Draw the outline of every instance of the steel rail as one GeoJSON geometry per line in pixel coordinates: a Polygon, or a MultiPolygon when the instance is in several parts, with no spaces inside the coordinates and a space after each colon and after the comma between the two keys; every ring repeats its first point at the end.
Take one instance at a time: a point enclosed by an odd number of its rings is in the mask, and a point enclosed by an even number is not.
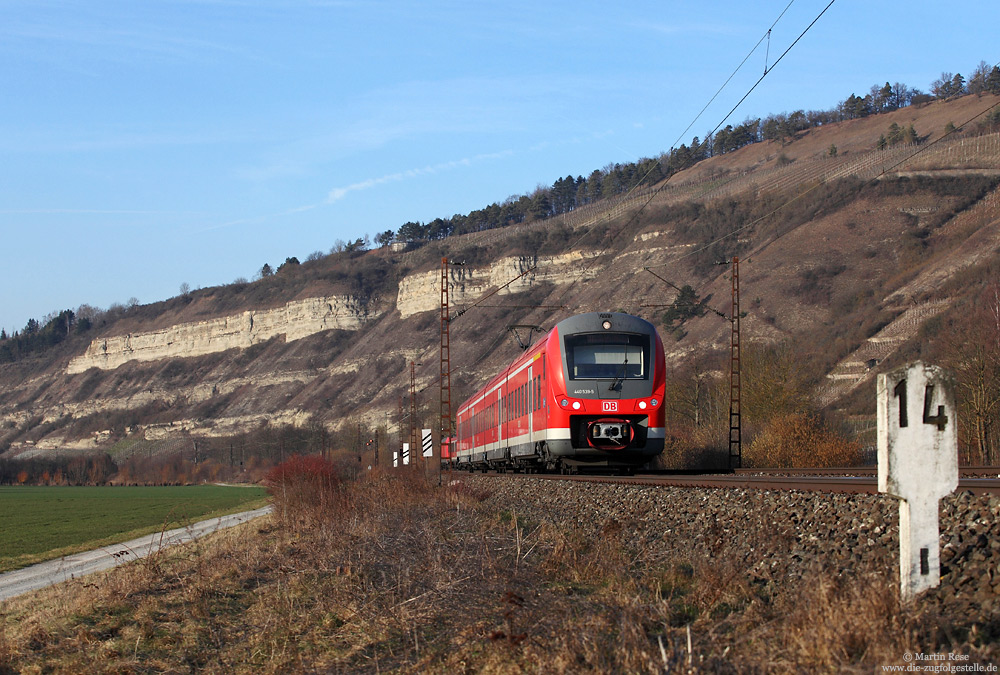
{"type": "MultiPolygon", "coordinates": [[[[666,486],[723,489],[794,490],[809,492],[821,492],[867,494],[878,494],[877,479],[873,476],[824,476],[808,475],[786,476],[727,474],[649,475],[619,476],[579,474],[573,475],[545,474],[528,474],[532,477],[548,480],[563,480],[630,485],[666,486]]],[[[1000,478],[982,478],[960,477],[958,491],[970,491],[978,495],[1000,494],[1000,478]]]]}
{"type": "MultiPolygon", "coordinates": [[[[795,476],[806,475],[820,476],[829,475],[852,476],[870,476],[877,475],[877,466],[864,466],[862,467],[841,467],[793,468],[772,468],[756,469],[744,468],[734,469],[733,473],[737,475],[768,475],[772,476],[783,475],[795,476]]],[[[994,466],[964,466],[959,468],[959,475],[963,477],[993,477],[1000,478],[1000,467],[994,466]]]]}

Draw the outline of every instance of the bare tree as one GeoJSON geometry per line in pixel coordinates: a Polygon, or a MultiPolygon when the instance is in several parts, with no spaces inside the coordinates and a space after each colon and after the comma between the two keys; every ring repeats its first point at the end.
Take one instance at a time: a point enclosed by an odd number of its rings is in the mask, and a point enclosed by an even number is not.
{"type": "Polygon", "coordinates": [[[984,61],[981,61],[971,74],[968,81],[967,88],[969,93],[978,95],[984,93],[988,90],[988,79],[993,68],[984,61]]]}
{"type": "Polygon", "coordinates": [[[998,460],[997,418],[1000,413],[1000,285],[994,283],[983,292],[975,306],[961,313],[960,317],[948,329],[942,345],[945,353],[945,365],[953,371],[956,377],[960,441],[969,450],[968,461],[992,465],[998,460]]]}

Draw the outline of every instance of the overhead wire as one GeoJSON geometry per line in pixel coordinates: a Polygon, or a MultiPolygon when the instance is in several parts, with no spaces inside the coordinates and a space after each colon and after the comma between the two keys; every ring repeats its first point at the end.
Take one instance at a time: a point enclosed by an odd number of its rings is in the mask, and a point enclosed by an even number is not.
{"type": "MultiPolygon", "coordinates": [[[[708,109],[718,96],[757,50],[766,37],[769,40],[771,32],[790,7],[794,4],[795,0],[791,0],[785,8],[779,15],[761,38],[747,54],[744,58],[686,128],[681,133],[670,148],[676,147],[678,143],[682,140],[702,115],[708,109]]],[[[768,71],[765,64],[765,72],[768,71]]]]}
{"type": "Polygon", "coordinates": [[[770,68],[765,68],[765,72],[761,76],[751,87],[716,127],[712,130],[711,134],[714,134],[739,107],[764,79],[805,35],[837,0],[831,0],[826,6],[778,58],[770,68]]]}
{"type": "MultiPolygon", "coordinates": [[[[719,243],[748,230],[783,210],[829,182],[822,179],[766,213],[753,220],[682,255],[669,262],[655,264],[647,267],[660,267],[675,264],[679,261],[702,252],[719,243]]],[[[919,148],[880,172],[880,176],[889,173],[918,156],[924,153],[953,134],[995,109],[1000,109],[1000,103],[994,103],[957,126],[937,139],[919,148]]],[[[878,181],[876,177],[873,181],[878,181]]]]}
{"type": "MultiPolygon", "coordinates": [[[[748,53],[737,67],[678,138],[674,145],[684,136],[716,98],[726,87],[765,39],[769,39],[772,30],[796,0],[791,0],[760,39],[748,53]]],[[[451,321],[463,315],[469,310],[479,306],[482,302],[527,274],[535,271],[539,267],[537,263],[531,267],[480,299],[475,303],[458,311],[451,321]]],[[[610,218],[610,212],[606,212],[600,217],[581,235],[570,245],[571,250],[581,243],[592,232],[595,227],[610,218]]],[[[669,183],[669,177],[663,184],[651,193],[650,197],[641,205],[636,214],[625,223],[621,230],[628,226],[669,183]]],[[[621,199],[626,200],[639,188],[654,170],[655,166],[649,168],[644,175],[637,180],[632,187],[627,190],[621,199]]],[[[795,41],[792,46],[803,36],[835,0],[831,0],[827,6],[795,41]]],[[[597,258],[601,257],[606,250],[602,250],[598,255],[594,257],[584,265],[584,273],[591,268],[597,258]]],[[[709,138],[732,113],[737,108],[733,108],[709,135],[709,138]]],[[[707,137],[699,146],[699,150],[709,141],[707,137]]],[[[610,242],[616,238],[617,232],[610,237],[610,242]]],[[[749,91],[741,100],[741,104],[749,94],[749,91]]],[[[569,289],[568,287],[563,293],[560,300],[569,289]]],[[[778,58],[774,66],[782,59],[778,58]]],[[[767,68],[765,75],[771,71],[767,68]]],[[[761,82],[758,80],[754,87],[761,82]]],[[[791,47],[785,51],[786,55],[791,47]]]]}
{"type": "MultiPolygon", "coordinates": [[[[740,99],[738,103],[726,114],[699,145],[697,150],[700,151],[754,90],[830,8],[837,0],[831,0],[783,52],[770,68],[765,67],[765,72],[740,99]]],[[[586,276],[586,272],[594,265],[595,261],[604,255],[616,237],[638,219],[652,201],[664,190],[668,187],[670,180],[668,176],[633,213],[618,230],[608,237],[608,244],[586,263],[581,278],[586,276]]],[[[702,110],[681,134],[678,141],[682,138],[737,73],[765,39],[769,41],[770,33],[795,1],[791,0],[770,27],[702,110]]],[[[651,167],[621,199],[626,200],[645,181],[655,168],[651,167]]],[[[598,224],[609,219],[611,211],[604,213],[604,218],[596,220],[576,241],[574,245],[582,241],[598,224]]],[[[560,297],[561,302],[575,281],[567,285],[560,297]]],[[[736,180],[735,176],[726,183],[736,180]]]]}

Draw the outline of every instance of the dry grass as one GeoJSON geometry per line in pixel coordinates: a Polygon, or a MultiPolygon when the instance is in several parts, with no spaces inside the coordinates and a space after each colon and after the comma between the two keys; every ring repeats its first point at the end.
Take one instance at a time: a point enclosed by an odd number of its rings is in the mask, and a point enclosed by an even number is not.
{"type": "Polygon", "coordinates": [[[748,467],[762,468],[813,467],[832,467],[857,466],[863,461],[859,442],[844,438],[824,427],[816,417],[800,413],[793,413],[772,418],[754,439],[744,454],[744,461],[748,467]]]}
{"type": "MultiPolygon", "coordinates": [[[[488,496],[460,482],[438,489],[401,475],[378,475],[343,487],[339,499],[326,501],[324,518],[278,517],[233,529],[196,544],[0,605],[0,672],[482,672],[491,673],[662,672],[665,668],[701,672],[761,672],[870,671],[878,664],[899,662],[907,649],[940,650],[939,616],[901,615],[891,574],[838,582],[817,570],[800,581],[774,579],[752,570],[721,539],[708,557],[664,560],[646,549],[632,550],[616,521],[605,522],[597,538],[555,525],[536,514],[523,514],[492,507],[488,496]]],[[[961,641],[943,651],[962,649],[961,641]]]]}

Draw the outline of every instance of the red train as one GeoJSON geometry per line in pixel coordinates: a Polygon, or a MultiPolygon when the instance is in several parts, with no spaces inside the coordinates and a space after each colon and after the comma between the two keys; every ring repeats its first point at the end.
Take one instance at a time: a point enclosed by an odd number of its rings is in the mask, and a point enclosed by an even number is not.
{"type": "Polygon", "coordinates": [[[663,452],[665,437],[664,418],[665,363],[663,345],[652,323],[624,313],[594,313],[573,316],[558,323],[551,331],[460,406],[457,415],[457,437],[446,461],[456,468],[479,469],[559,470],[570,474],[585,466],[630,470],[642,465],[663,452]]]}

